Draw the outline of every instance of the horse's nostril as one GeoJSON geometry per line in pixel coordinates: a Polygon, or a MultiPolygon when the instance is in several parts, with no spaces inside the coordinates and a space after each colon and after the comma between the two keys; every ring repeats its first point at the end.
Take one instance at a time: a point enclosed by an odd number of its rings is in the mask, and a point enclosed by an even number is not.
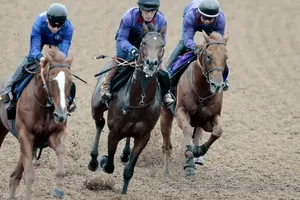
{"type": "Polygon", "coordinates": [[[148,60],[147,59],[146,64],[148,64],[149,66],[150,61],[148,60]]]}
{"type": "Polygon", "coordinates": [[[158,63],[158,61],[156,61],[155,60],[154,65],[157,65],[158,63]]]}

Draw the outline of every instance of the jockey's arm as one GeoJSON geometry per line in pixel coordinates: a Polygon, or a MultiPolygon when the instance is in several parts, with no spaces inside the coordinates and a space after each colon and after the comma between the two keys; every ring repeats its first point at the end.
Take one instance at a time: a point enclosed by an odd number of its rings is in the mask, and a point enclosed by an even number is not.
{"type": "Polygon", "coordinates": [[[68,52],[71,45],[73,34],[73,28],[70,24],[70,27],[69,25],[65,31],[65,34],[64,34],[62,42],[58,45],[59,50],[63,52],[66,58],[68,56],[68,52]]]}
{"type": "Polygon", "coordinates": [[[39,61],[42,56],[43,58],[42,50],[41,37],[41,33],[40,29],[41,23],[39,20],[39,18],[37,18],[34,23],[32,28],[30,42],[30,56],[36,60],[39,61]]]}
{"type": "Polygon", "coordinates": [[[219,33],[223,36],[224,36],[226,21],[224,14],[221,12],[216,22],[215,29],[215,31],[219,33]]]}
{"type": "Polygon", "coordinates": [[[193,49],[196,45],[195,41],[194,43],[195,28],[194,28],[196,21],[195,23],[195,18],[193,12],[188,12],[184,19],[183,26],[183,39],[182,37],[185,46],[189,49],[193,50],[193,49]]]}
{"type": "Polygon", "coordinates": [[[120,25],[119,30],[117,41],[121,43],[120,44],[122,49],[123,50],[127,52],[130,53],[131,51],[134,47],[128,40],[130,32],[132,21],[132,17],[129,12],[127,13],[126,13],[121,21],[120,25]]]}

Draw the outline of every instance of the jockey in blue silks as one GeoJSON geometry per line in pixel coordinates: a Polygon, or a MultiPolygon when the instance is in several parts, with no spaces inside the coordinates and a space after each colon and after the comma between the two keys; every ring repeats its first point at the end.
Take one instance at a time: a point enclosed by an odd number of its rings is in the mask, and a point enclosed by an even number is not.
{"type": "MultiPolygon", "coordinates": [[[[128,61],[137,59],[139,52],[139,48],[142,38],[144,30],[143,29],[143,23],[147,24],[150,23],[154,24],[159,29],[167,26],[167,21],[164,15],[158,10],[160,5],[160,0],[138,0],[138,7],[131,8],[126,12],[121,20],[120,25],[115,37],[116,41],[116,57],[121,58],[128,61]]],[[[102,87],[100,96],[101,102],[105,102],[107,100],[112,98],[111,89],[111,81],[118,69],[113,67],[119,64],[114,60],[111,65],[111,69],[106,75],[101,87],[102,87]]],[[[169,105],[175,101],[168,91],[164,96],[164,104],[169,105]]],[[[169,76],[162,76],[163,79],[169,83],[169,76]]],[[[165,41],[166,35],[163,35],[165,41]]]]}
{"type": "MultiPolygon", "coordinates": [[[[43,46],[48,45],[57,46],[64,54],[66,58],[70,47],[73,35],[73,27],[71,23],[67,17],[67,10],[63,4],[55,3],[50,5],[47,11],[42,13],[36,18],[32,27],[30,39],[30,47],[29,54],[24,59],[18,67],[7,86],[1,94],[1,97],[10,101],[8,108],[15,106],[15,102],[14,98],[13,89],[15,83],[25,77],[27,73],[23,68],[28,65],[33,64],[37,61],[42,63],[46,59],[42,53],[43,46]]],[[[74,101],[69,96],[70,105],[69,112],[73,112],[76,108],[74,101]]],[[[75,88],[74,82],[72,86],[74,90],[75,88]]]]}
{"type": "MultiPolygon", "coordinates": [[[[221,10],[219,4],[217,0],[192,0],[185,8],[183,16],[182,38],[179,42],[177,46],[173,51],[171,55],[167,66],[166,67],[167,71],[170,71],[173,63],[177,60],[178,56],[184,53],[189,50],[194,50],[195,54],[199,54],[202,48],[202,45],[197,45],[194,41],[194,36],[196,32],[205,31],[209,35],[214,31],[220,33],[223,37],[225,29],[225,18],[224,14],[221,10]]],[[[226,63],[225,69],[223,75],[224,83],[223,91],[227,91],[229,87],[227,79],[229,73],[229,69],[226,63]]]]}

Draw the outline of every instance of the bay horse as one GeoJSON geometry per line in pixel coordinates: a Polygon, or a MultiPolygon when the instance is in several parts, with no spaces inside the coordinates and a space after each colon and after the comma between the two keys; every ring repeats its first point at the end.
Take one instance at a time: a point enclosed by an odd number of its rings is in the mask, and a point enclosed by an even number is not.
{"type": "Polygon", "coordinates": [[[130,179],[131,180],[138,157],[149,141],[151,132],[156,124],[160,115],[162,100],[162,95],[160,90],[160,86],[158,82],[158,75],[162,58],[164,53],[164,40],[163,36],[166,29],[157,30],[154,26],[144,25],[144,35],[141,42],[139,55],[137,59],[133,74],[125,84],[117,91],[113,93],[113,97],[108,107],[107,123],[109,128],[108,141],[108,155],[101,156],[101,160],[97,161],[99,140],[101,132],[105,124],[105,119],[102,114],[107,110],[106,105],[100,102],[100,98],[101,84],[103,80],[103,76],[99,78],[93,93],[91,105],[92,111],[92,116],[95,121],[96,127],[96,135],[91,154],[91,160],[89,163],[89,170],[94,171],[100,166],[104,172],[111,174],[114,172],[114,157],[119,141],[127,137],[125,148],[126,155],[121,156],[121,160],[124,162],[128,161],[125,166],[123,175],[124,181],[122,193],[126,195],[130,179]],[[130,153],[130,137],[134,138],[134,145],[130,153]]]}
{"type": "MultiPolygon", "coordinates": [[[[222,88],[224,83],[223,82],[222,74],[225,67],[228,56],[226,46],[229,36],[227,32],[224,37],[216,32],[211,33],[209,36],[203,31],[204,42],[203,47],[199,55],[197,55],[196,60],[190,63],[186,69],[179,78],[175,91],[177,99],[175,113],[176,120],[178,125],[182,131],[185,139],[185,163],[184,168],[186,176],[194,176],[196,167],[193,158],[202,156],[207,152],[209,148],[222,134],[221,119],[221,115],[223,96],[222,88]],[[200,146],[200,141],[203,135],[203,130],[211,133],[209,140],[200,146]]],[[[174,115],[163,105],[160,118],[160,124],[163,141],[162,150],[163,148],[165,174],[169,175],[169,161],[172,149],[172,145],[170,137],[174,115]]]]}
{"type": "MultiPolygon", "coordinates": [[[[39,71],[33,77],[23,91],[16,105],[16,122],[17,138],[20,144],[20,155],[18,163],[11,175],[9,184],[10,188],[10,198],[13,199],[16,194],[16,190],[22,178],[23,172],[26,186],[26,190],[25,194],[26,200],[32,199],[32,187],[35,179],[35,175],[33,167],[33,152],[36,147],[46,144],[54,150],[57,156],[58,162],[58,166],[56,174],[56,187],[52,189],[51,195],[61,200],[64,196],[63,187],[63,181],[65,174],[64,162],[66,154],[66,150],[64,142],[67,134],[68,102],[67,97],[71,89],[72,77],[70,68],[73,58],[70,54],[67,58],[55,46],[45,50],[46,57],[46,61],[39,63],[39,71]]],[[[5,137],[9,131],[13,133],[13,127],[9,126],[5,104],[0,101],[0,147],[5,137]]],[[[3,83],[0,87],[3,88],[3,83]]]]}

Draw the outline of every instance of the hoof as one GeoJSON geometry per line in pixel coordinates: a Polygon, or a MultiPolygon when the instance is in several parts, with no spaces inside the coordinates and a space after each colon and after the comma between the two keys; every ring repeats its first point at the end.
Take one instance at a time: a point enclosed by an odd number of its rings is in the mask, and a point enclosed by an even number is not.
{"type": "Polygon", "coordinates": [[[197,158],[194,157],[193,159],[194,163],[202,166],[204,164],[204,160],[203,156],[201,156],[197,158]]]}
{"type": "Polygon", "coordinates": [[[94,172],[95,171],[98,169],[99,165],[99,164],[97,160],[95,161],[96,160],[91,160],[89,163],[88,168],[89,170],[94,172]]]}
{"type": "Polygon", "coordinates": [[[99,161],[100,167],[103,169],[106,162],[107,162],[108,156],[105,155],[101,157],[99,161]]]}
{"type": "Polygon", "coordinates": [[[62,191],[60,191],[55,188],[53,188],[51,192],[51,195],[57,199],[63,199],[64,197],[64,192],[62,191]]]}
{"type": "Polygon", "coordinates": [[[123,165],[126,165],[128,163],[129,159],[129,154],[128,156],[124,156],[124,154],[123,152],[120,156],[120,159],[123,165]]]}
{"type": "Polygon", "coordinates": [[[196,172],[195,168],[191,167],[185,167],[185,170],[184,168],[186,176],[191,177],[189,176],[193,176],[197,173],[196,172]]]}

